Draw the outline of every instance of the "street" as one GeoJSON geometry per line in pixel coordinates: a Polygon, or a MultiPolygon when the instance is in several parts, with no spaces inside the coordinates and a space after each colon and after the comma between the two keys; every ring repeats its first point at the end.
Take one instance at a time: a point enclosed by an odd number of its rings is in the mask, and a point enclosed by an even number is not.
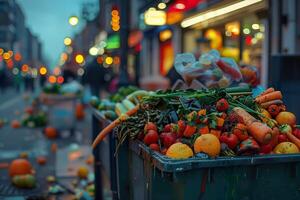
{"type": "Polygon", "coordinates": [[[63,194],[64,199],[72,196],[70,192],[75,192],[75,187],[73,187],[72,182],[76,181],[77,177],[76,173],[79,166],[86,166],[85,160],[90,154],[87,147],[90,143],[89,139],[90,129],[90,121],[88,118],[83,121],[76,123],[75,135],[65,138],[60,137],[56,139],[52,140],[47,139],[44,135],[41,128],[28,128],[24,127],[16,129],[12,128],[9,124],[10,121],[17,119],[20,120],[22,116],[24,108],[29,105],[30,99],[25,100],[24,96],[31,95],[27,93],[18,94],[12,90],[8,90],[6,94],[1,94],[0,113],[0,117],[1,119],[5,118],[8,122],[7,124],[0,129],[0,162],[1,166],[4,166],[20,156],[28,158],[34,169],[37,181],[37,185],[33,190],[18,189],[12,185],[8,172],[7,167],[0,167],[0,199],[7,197],[18,196],[26,197],[30,196],[43,197],[49,197],[49,185],[47,181],[47,177],[50,176],[56,177],[57,183],[65,187],[63,194]],[[76,147],[72,151],[78,151],[83,153],[77,160],[78,161],[72,163],[72,169],[70,166],[68,158],[70,146],[76,147]],[[43,166],[38,164],[36,159],[41,156],[45,156],[47,162],[43,166]],[[58,147],[57,153],[51,152],[51,146],[54,142],[58,147]]]}

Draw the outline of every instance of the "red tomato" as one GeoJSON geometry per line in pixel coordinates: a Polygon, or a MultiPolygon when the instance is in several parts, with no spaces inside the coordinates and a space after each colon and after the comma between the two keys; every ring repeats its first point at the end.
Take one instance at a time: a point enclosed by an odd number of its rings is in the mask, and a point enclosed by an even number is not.
{"type": "Polygon", "coordinates": [[[150,146],[150,150],[151,149],[158,152],[160,151],[159,145],[157,144],[150,144],[149,148],[150,146]]]}
{"type": "Polygon", "coordinates": [[[247,128],[244,124],[240,123],[236,124],[236,125],[233,130],[233,134],[235,134],[241,142],[242,141],[243,141],[249,138],[248,131],[247,133],[247,128]]]}
{"type": "Polygon", "coordinates": [[[167,126],[166,124],[163,131],[166,132],[171,132],[171,126],[172,128],[171,124],[167,124],[167,126]]]}
{"type": "Polygon", "coordinates": [[[287,135],[285,134],[279,134],[278,139],[278,143],[285,142],[289,141],[288,140],[287,135]]]}
{"type": "Polygon", "coordinates": [[[152,143],[157,143],[159,138],[159,137],[157,132],[153,130],[149,130],[146,134],[144,138],[144,143],[147,145],[154,144],[152,143]]]}
{"type": "Polygon", "coordinates": [[[153,122],[149,122],[145,125],[144,130],[145,134],[146,133],[150,130],[152,130],[157,131],[157,127],[153,122]]]}
{"type": "Polygon", "coordinates": [[[227,110],[229,108],[229,104],[227,100],[223,98],[219,100],[216,104],[216,108],[219,112],[223,112],[227,110]]]}
{"type": "Polygon", "coordinates": [[[267,154],[269,154],[272,150],[273,149],[271,144],[265,144],[266,145],[262,145],[260,148],[260,153],[267,154]]]}
{"type": "Polygon", "coordinates": [[[220,139],[219,139],[221,143],[223,143],[227,144],[227,145],[230,149],[234,149],[237,145],[239,141],[237,136],[233,134],[225,133],[223,133],[220,137],[220,139]]]}

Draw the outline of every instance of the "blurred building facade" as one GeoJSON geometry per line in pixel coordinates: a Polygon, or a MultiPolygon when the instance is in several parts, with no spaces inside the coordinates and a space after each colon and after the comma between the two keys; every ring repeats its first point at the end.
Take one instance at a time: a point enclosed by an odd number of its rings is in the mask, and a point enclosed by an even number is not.
{"type": "Polygon", "coordinates": [[[15,0],[0,0],[0,48],[3,49],[3,53],[10,51],[12,51],[12,56],[11,54],[10,59],[15,67],[19,67],[19,69],[22,64],[26,64],[30,66],[30,68],[37,68],[44,62],[42,50],[42,45],[37,36],[34,35],[29,28],[26,27],[25,22],[26,20],[23,11],[15,0]]]}

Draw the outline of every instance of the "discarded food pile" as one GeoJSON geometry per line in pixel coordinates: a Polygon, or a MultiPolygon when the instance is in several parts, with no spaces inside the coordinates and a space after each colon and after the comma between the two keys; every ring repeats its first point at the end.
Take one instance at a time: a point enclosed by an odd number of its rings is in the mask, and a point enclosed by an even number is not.
{"type": "Polygon", "coordinates": [[[252,97],[251,88],[247,86],[222,89],[198,90],[183,90],[167,91],[147,92],[144,96],[135,107],[123,114],[100,132],[93,144],[93,148],[107,136],[115,127],[118,139],[118,147],[127,139],[133,140],[137,139],[141,141],[151,149],[165,155],[170,158],[179,159],[184,159],[195,156],[197,157],[238,156],[262,154],[274,154],[299,153],[300,143],[300,130],[296,128],[296,118],[294,114],[287,111],[282,99],[282,95],[280,91],[275,91],[274,88],[270,88],[255,98],[252,97]]]}

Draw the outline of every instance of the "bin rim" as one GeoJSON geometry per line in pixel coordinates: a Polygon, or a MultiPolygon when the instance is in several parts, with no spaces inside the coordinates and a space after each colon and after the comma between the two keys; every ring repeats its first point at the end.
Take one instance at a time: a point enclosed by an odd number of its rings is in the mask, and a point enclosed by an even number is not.
{"type": "Polygon", "coordinates": [[[208,168],[226,167],[235,166],[251,166],[269,164],[283,163],[300,162],[300,154],[268,155],[241,156],[233,157],[221,157],[205,159],[194,157],[187,159],[179,160],[181,159],[172,159],[165,156],[157,152],[152,150],[142,142],[136,140],[134,141],[130,141],[129,146],[131,151],[132,151],[140,156],[144,159],[150,160],[155,167],[164,172],[179,172],[191,170],[195,169],[208,168]]]}

